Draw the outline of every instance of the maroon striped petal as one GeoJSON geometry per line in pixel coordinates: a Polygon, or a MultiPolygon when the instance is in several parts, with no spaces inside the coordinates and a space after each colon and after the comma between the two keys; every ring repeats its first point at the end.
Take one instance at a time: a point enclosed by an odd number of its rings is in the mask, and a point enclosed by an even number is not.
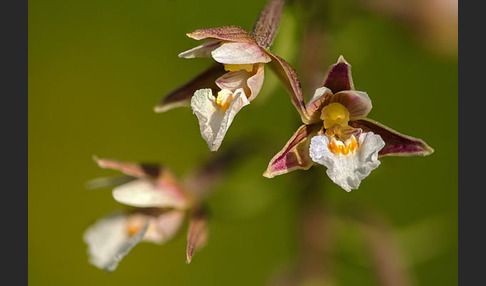
{"type": "Polygon", "coordinates": [[[267,53],[271,56],[273,60],[269,63],[270,67],[276,74],[282,82],[286,88],[290,96],[292,102],[301,116],[304,123],[307,123],[307,116],[300,81],[296,72],[292,66],[283,59],[268,50],[267,53]]]}
{"type": "Polygon", "coordinates": [[[310,168],[314,163],[309,155],[309,150],[310,138],[316,134],[320,127],[319,123],[312,125],[302,125],[293,135],[281,151],[272,158],[263,176],[270,178],[287,173],[294,170],[301,169],[306,170],[310,168]]]}
{"type": "Polygon", "coordinates": [[[382,124],[370,119],[362,119],[350,121],[349,125],[356,128],[360,128],[365,132],[371,131],[376,134],[380,135],[385,142],[385,146],[380,150],[379,155],[380,157],[387,156],[414,156],[418,155],[423,156],[429,155],[433,153],[434,149],[427,145],[423,140],[406,135],[404,135],[382,124]]]}
{"type": "Polygon", "coordinates": [[[226,41],[239,42],[243,42],[256,43],[253,37],[244,29],[240,27],[236,26],[223,26],[223,27],[204,29],[200,29],[195,31],[191,33],[185,34],[189,37],[198,40],[210,38],[222,40],[226,41]]]}
{"type": "Polygon", "coordinates": [[[337,93],[344,90],[353,90],[354,86],[351,73],[351,65],[345,60],[343,56],[340,56],[337,63],[331,66],[329,69],[322,85],[330,89],[333,93],[337,93]]]}
{"type": "Polygon", "coordinates": [[[157,105],[154,109],[155,112],[163,112],[171,109],[176,107],[185,106],[189,107],[191,99],[194,94],[196,90],[204,88],[211,88],[215,93],[219,90],[215,83],[216,79],[226,73],[221,64],[214,64],[204,71],[198,75],[174,90],[164,96],[157,105]]]}

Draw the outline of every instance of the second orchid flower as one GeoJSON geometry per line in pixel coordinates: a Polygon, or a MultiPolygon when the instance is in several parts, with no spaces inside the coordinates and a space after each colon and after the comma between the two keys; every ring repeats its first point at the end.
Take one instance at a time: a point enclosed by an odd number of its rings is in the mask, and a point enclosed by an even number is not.
{"type": "Polygon", "coordinates": [[[380,165],[379,157],[388,156],[401,156],[428,155],[435,151],[421,139],[401,134],[373,120],[366,118],[372,107],[371,101],[367,93],[355,90],[351,74],[351,65],[341,56],[336,64],[331,66],[321,87],[316,90],[313,96],[305,106],[306,107],[300,110],[304,123],[294,134],[281,151],[272,158],[263,176],[270,178],[299,169],[307,170],[315,164],[324,165],[327,169],[327,174],[332,181],[347,191],[358,188],[362,180],[380,165]]]}

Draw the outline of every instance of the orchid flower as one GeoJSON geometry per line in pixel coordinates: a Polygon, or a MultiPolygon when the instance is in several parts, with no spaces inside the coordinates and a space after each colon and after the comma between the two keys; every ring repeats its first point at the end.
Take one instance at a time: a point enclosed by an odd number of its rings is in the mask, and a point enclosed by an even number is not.
{"type": "MultiPolygon", "coordinates": [[[[238,26],[227,26],[216,28],[200,29],[186,35],[191,38],[197,40],[206,40],[200,45],[178,55],[183,58],[212,58],[216,63],[188,82],[165,96],[155,108],[155,112],[163,112],[175,107],[190,105],[199,122],[201,134],[212,152],[218,150],[234,118],[238,112],[256,98],[260,91],[264,81],[264,64],[269,64],[290,91],[295,94],[292,83],[295,72],[288,63],[269,50],[277,31],[284,3],[284,0],[271,0],[263,9],[251,33],[238,26]]],[[[294,104],[301,104],[301,102],[294,102],[294,104]]]]}
{"type": "Polygon", "coordinates": [[[331,180],[348,192],[359,187],[361,181],[380,165],[379,158],[386,156],[410,156],[419,155],[423,156],[431,154],[434,150],[422,140],[409,136],[401,134],[394,130],[366,117],[372,108],[371,101],[367,93],[355,90],[351,74],[351,66],[341,55],[336,63],[330,67],[321,87],[318,88],[303,109],[298,109],[304,122],[298,129],[280,152],[273,156],[263,176],[270,178],[299,169],[307,170],[316,163],[327,167],[327,174],[331,180]]]}
{"type": "MultiPolygon", "coordinates": [[[[189,216],[188,241],[186,255],[186,262],[190,263],[195,250],[201,248],[206,242],[208,235],[207,219],[202,209],[201,198],[195,188],[195,183],[191,183],[192,191],[188,190],[186,183],[182,182],[167,168],[157,165],[142,164],[94,158],[100,167],[119,170],[129,178],[128,182],[114,188],[112,192],[113,197],[116,201],[135,208],[129,210],[115,213],[101,219],[87,229],[84,234],[84,240],[87,244],[90,263],[99,268],[109,272],[114,271],[122,259],[140,242],[150,242],[158,244],[162,244],[173,238],[179,231],[185,219],[189,216]]],[[[119,179],[103,178],[92,183],[93,187],[107,186],[119,181],[119,179]]]]}
{"type": "Polygon", "coordinates": [[[176,210],[166,211],[159,209],[146,209],[139,208],[134,211],[119,212],[111,214],[99,220],[85,231],[84,236],[84,240],[87,244],[90,263],[95,266],[108,272],[116,270],[120,261],[141,241],[161,244],[173,238],[180,228],[184,218],[184,213],[176,210]]]}

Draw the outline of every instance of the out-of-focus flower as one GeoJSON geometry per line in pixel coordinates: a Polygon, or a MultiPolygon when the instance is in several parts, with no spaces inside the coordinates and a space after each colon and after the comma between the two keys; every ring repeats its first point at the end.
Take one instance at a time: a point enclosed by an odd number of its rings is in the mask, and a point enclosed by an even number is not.
{"type": "MultiPolygon", "coordinates": [[[[188,243],[186,253],[188,264],[191,260],[194,252],[205,244],[208,234],[207,219],[203,210],[202,203],[201,189],[195,189],[196,183],[192,181],[190,190],[187,188],[188,184],[180,180],[167,168],[158,165],[124,162],[108,159],[102,159],[94,158],[100,167],[119,170],[131,179],[128,183],[117,186],[112,191],[113,197],[116,201],[135,208],[115,213],[101,219],[85,231],[83,240],[87,243],[90,263],[97,267],[110,272],[115,270],[122,259],[136,245],[140,242],[149,242],[161,244],[171,239],[177,234],[187,217],[189,218],[188,243]]],[[[98,179],[98,186],[109,185],[111,179],[106,179],[102,185],[98,179]]]]}
{"type": "Polygon", "coordinates": [[[95,266],[109,272],[114,271],[122,259],[140,242],[150,242],[158,244],[162,244],[175,237],[180,231],[186,220],[188,227],[187,234],[186,263],[190,263],[195,252],[206,244],[209,235],[206,199],[223,179],[225,174],[237,161],[254,147],[251,143],[243,145],[238,142],[229,148],[212,156],[202,164],[181,178],[175,175],[169,168],[156,164],[125,162],[109,159],[93,158],[100,167],[113,169],[122,172],[123,176],[100,178],[88,181],[87,188],[113,187],[112,195],[115,200],[132,208],[111,214],[99,220],[86,230],[83,237],[88,246],[89,262],[95,266]]]}
{"type": "MultiPolygon", "coordinates": [[[[269,50],[277,31],[284,3],[284,0],[271,0],[262,11],[251,33],[238,26],[227,26],[215,28],[197,30],[186,35],[196,40],[206,40],[201,45],[181,53],[178,57],[189,58],[213,58],[217,63],[185,84],[165,96],[155,108],[155,112],[163,112],[174,107],[190,105],[199,122],[201,134],[211,151],[217,151],[221,144],[229,127],[237,113],[257,97],[263,84],[264,78],[264,65],[269,64],[291,92],[291,96],[296,93],[294,79],[295,72],[289,64],[269,50]]],[[[297,99],[292,98],[295,104],[301,104],[297,99]]]]}
{"type": "Polygon", "coordinates": [[[84,241],[88,244],[89,262],[95,266],[108,272],[114,271],[124,256],[128,254],[135,245],[142,241],[151,242],[161,244],[173,238],[180,228],[182,224],[185,214],[177,210],[163,211],[160,209],[151,209],[150,211],[145,209],[135,209],[134,211],[118,212],[105,217],[99,220],[85,231],[84,236],[84,241]]]}
{"type": "Polygon", "coordinates": [[[348,192],[359,187],[361,181],[380,165],[379,157],[388,156],[401,156],[428,155],[432,153],[433,149],[420,139],[401,134],[373,120],[366,118],[372,107],[370,97],[364,92],[355,90],[351,74],[351,67],[341,55],[336,64],[331,66],[325,78],[322,86],[316,90],[313,96],[306,105],[302,116],[304,123],[295,133],[280,152],[275,155],[271,160],[264,176],[270,178],[298,169],[308,169],[316,163],[326,166],[328,175],[332,181],[340,186],[348,192]]]}

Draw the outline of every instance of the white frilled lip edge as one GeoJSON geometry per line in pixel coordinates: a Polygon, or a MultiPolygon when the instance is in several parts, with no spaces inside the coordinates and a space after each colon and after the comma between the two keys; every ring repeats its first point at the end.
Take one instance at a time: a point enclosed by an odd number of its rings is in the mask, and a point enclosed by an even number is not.
{"type": "Polygon", "coordinates": [[[358,146],[356,150],[346,155],[333,153],[329,148],[329,138],[325,135],[318,135],[311,138],[309,153],[312,160],[316,163],[327,167],[327,174],[332,181],[347,191],[358,188],[362,180],[367,177],[370,173],[380,165],[378,158],[378,152],[386,145],[380,136],[371,132],[361,133],[358,139],[358,146]]]}

